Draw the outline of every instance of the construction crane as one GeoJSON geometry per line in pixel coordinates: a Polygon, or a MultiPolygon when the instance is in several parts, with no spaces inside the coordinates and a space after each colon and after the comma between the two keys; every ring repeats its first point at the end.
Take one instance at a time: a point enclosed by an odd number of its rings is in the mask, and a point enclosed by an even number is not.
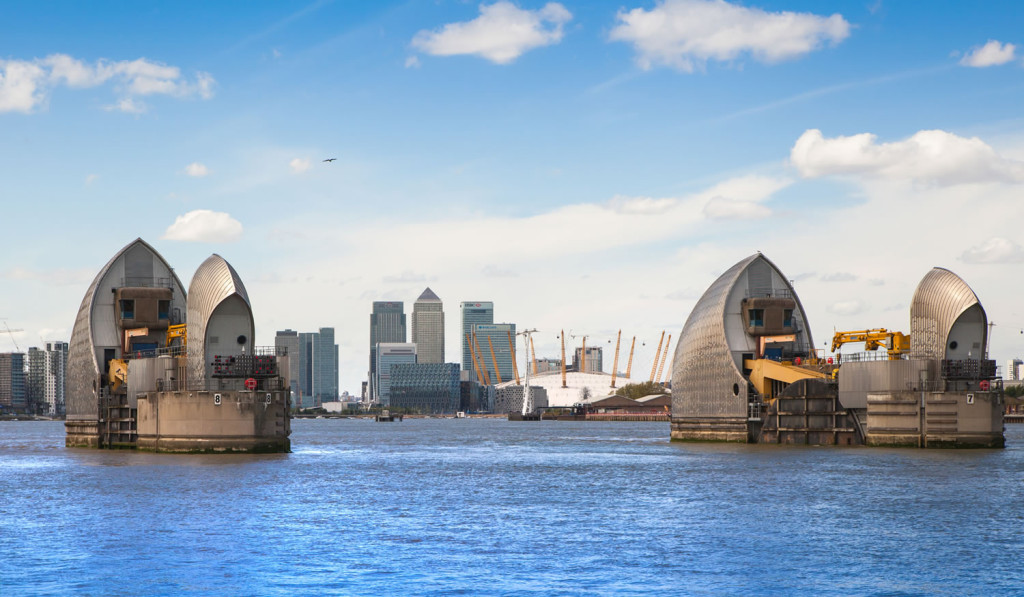
{"type": "Polygon", "coordinates": [[[20,348],[17,343],[14,336],[14,332],[21,332],[25,330],[20,329],[16,329],[12,330],[8,325],[5,318],[0,318],[3,319],[5,329],[10,336],[12,341],[16,349],[16,352],[21,353],[20,348]]]}
{"type": "Polygon", "coordinates": [[[864,330],[835,332],[830,350],[834,353],[845,343],[863,342],[865,350],[874,351],[881,347],[885,347],[888,352],[889,360],[900,360],[902,355],[910,350],[910,335],[906,335],[900,332],[890,331],[883,328],[864,330]]]}

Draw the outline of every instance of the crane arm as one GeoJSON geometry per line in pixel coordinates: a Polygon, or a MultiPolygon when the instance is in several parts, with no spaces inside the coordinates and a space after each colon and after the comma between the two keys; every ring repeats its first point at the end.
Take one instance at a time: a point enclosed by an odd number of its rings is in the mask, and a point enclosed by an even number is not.
{"type": "Polygon", "coordinates": [[[873,351],[884,346],[889,351],[890,355],[896,357],[910,350],[910,336],[902,333],[881,328],[875,329],[835,332],[832,343],[832,352],[836,352],[838,348],[847,343],[863,342],[866,350],[873,351]]]}

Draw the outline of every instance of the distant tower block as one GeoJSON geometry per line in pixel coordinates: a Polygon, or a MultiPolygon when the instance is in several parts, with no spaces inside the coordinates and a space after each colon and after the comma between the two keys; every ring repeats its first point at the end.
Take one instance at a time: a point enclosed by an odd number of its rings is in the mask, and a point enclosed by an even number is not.
{"type": "Polygon", "coordinates": [[[444,352],[445,342],[444,325],[445,321],[442,301],[430,288],[426,288],[414,304],[412,315],[412,335],[411,340],[417,347],[417,357],[419,363],[444,363],[444,352]]]}

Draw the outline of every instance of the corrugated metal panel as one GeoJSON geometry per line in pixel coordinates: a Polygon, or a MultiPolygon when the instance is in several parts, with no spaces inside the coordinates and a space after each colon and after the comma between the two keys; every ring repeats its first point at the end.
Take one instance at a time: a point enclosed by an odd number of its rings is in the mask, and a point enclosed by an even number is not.
{"type": "Polygon", "coordinates": [[[698,301],[683,327],[673,359],[672,376],[673,385],[672,418],[703,417],[747,417],[747,380],[737,366],[737,356],[733,353],[748,351],[749,336],[742,338],[744,346],[731,346],[726,330],[727,302],[734,289],[744,283],[749,291],[753,283],[762,291],[773,292],[773,270],[780,282],[795,298],[798,313],[793,314],[803,328],[801,332],[806,341],[805,349],[814,345],[802,305],[788,280],[770,260],[758,253],[737,263],[718,278],[698,301]]]}
{"type": "MultiPolygon", "coordinates": [[[[911,307],[911,359],[941,359],[945,357],[947,339],[951,329],[961,314],[976,304],[980,307],[980,302],[971,288],[958,276],[952,272],[943,268],[933,268],[920,282],[915,292],[911,307]]],[[[983,337],[983,346],[987,342],[987,338],[983,337]]],[[[986,329],[982,335],[988,335],[986,329]]]]}
{"type": "Polygon", "coordinates": [[[187,314],[187,358],[188,382],[190,387],[205,388],[207,384],[206,369],[208,358],[206,351],[206,329],[215,310],[226,299],[236,295],[242,299],[249,310],[250,331],[249,336],[252,340],[254,333],[254,324],[249,299],[245,287],[237,273],[229,263],[218,255],[214,254],[201,264],[194,276],[189,288],[187,314]]]}
{"type": "Polygon", "coordinates": [[[748,281],[748,286],[751,296],[760,296],[771,295],[773,290],[772,281],[772,274],[770,266],[763,260],[754,260],[749,266],[747,271],[748,281]]]}
{"type": "MultiPolygon", "coordinates": [[[[150,255],[149,273],[152,274],[152,264],[154,259],[163,264],[171,274],[172,284],[181,297],[186,297],[184,288],[170,266],[156,250],[139,237],[125,246],[106,263],[96,276],[86,292],[77,315],[69,344],[66,395],[67,418],[71,420],[95,420],[98,416],[98,380],[100,373],[102,353],[97,347],[96,338],[100,339],[106,345],[116,345],[118,336],[113,308],[97,308],[99,292],[109,293],[108,285],[120,285],[126,255],[130,250],[133,255],[150,255]]],[[[107,294],[102,295],[107,300],[107,294]]]]}
{"type": "Polygon", "coordinates": [[[736,264],[715,280],[694,306],[682,329],[673,359],[672,379],[673,383],[672,416],[678,418],[698,416],[737,416],[746,414],[746,382],[734,363],[726,337],[724,315],[726,300],[745,268],[760,256],[754,255],[736,264]],[[740,390],[737,396],[729,390],[732,383],[740,390]]]}
{"type": "Polygon", "coordinates": [[[918,391],[935,389],[927,383],[940,380],[938,361],[932,360],[887,360],[883,361],[849,362],[842,365],[839,374],[839,397],[841,405],[846,408],[866,408],[868,394],[904,391],[918,391]]]}

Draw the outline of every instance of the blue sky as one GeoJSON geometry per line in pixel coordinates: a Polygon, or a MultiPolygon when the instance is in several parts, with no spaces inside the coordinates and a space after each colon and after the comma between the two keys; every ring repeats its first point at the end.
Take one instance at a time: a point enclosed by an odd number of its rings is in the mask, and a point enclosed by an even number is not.
{"type": "Polygon", "coordinates": [[[952,269],[973,286],[994,323],[992,357],[1024,356],[1021,268],[1024,263],[1024,12],[1018,3],[907,2],[744,2],[439,2],[334,2],[158,3],[136,10],[121,3],[9,2],[0,21],[0,156],[5,250],[0,255],[0,311],[23,349],[44,339],[67,339],[82,295],[97,270],[123,245],[142,236],[168,259],[186,284],[202,260],[215,251],[236,266],[253,299],[259,344],[272,344],[275,329],[334,326],[341,349],[341,389],[357,392],[367,367],[370,305],[373,300],[413,300],[429,285],[446,303],[449,360],[458,360],[459,301],[494,300],[497,319],[540,330],[537,352],[554,357],[560,328],[607,345],[606,370],[610,368],[615,330],[638,337],[640,370],[663,329],[677,337],[696,299],[723,270],[759,249],[795,281],[819,347],[838,329],[881,327],[909,331],[909,303],[918,280],[934,265],[952,269]]]}

